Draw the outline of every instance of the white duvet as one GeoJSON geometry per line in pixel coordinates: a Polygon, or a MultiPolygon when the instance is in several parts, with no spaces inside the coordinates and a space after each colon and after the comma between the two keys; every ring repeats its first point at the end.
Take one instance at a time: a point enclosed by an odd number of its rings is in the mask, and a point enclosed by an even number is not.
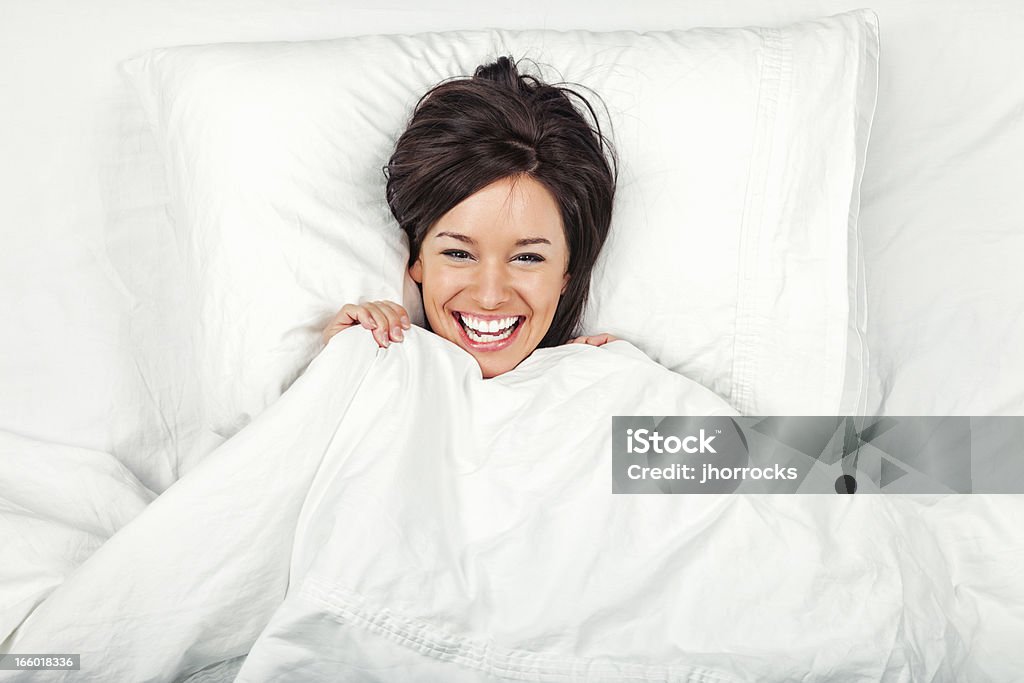
{"type": "Polygon", "coordinates": [[[538,350],[513,372],[484,382],[472,357],[441,338],[414,327],[403,343],[379,350],[364,329],[340,333],[280,400],[116,533],[43,601],[4,647],[8,653],[81,653],[81,672],[0,672],[4,680],[176,681],[208,666],[196,679],[364,681],[915,681],[1008,680],[1024,663],[1014,644],[1024,630],[1024,591],[1016,574],[1024,544],[999,526],[1005,515],[1020,515],[1024,505],[1012,497],[939,497],[723,496],[611,495],[611,415],[733,414],[713,393],[653,363],[627,342],[538,350]]]}

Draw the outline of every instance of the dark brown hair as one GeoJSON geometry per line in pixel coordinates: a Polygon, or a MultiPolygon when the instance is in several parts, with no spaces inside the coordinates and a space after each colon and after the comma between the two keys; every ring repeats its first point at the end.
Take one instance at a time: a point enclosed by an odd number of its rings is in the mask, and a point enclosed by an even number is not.
{"type": "Polygon", "coordinates": [[[551,192],[559,206],[569,252],[569,281],[557,307],[550,329],[540,344],[540,348],[564,344],[575,334],[588,297],[591,272],[608,234],[617,175],[615,152],[601,130],[593,107],[581,94],[563,85],[548,85],[534,76],[519,74],[517,63],[505,55],[493,63],[479,66],[472,77],[447,81],[435,86],[419,100],[386,168],[388,202],[395,219],[410,238],[410,266],[418,259],[422,242],[432,226],[454,206],[490,184],[507,177],[530,176],[551,192]],[[590,119],[573,102],[574,98],[583,105],[590,119]]]}

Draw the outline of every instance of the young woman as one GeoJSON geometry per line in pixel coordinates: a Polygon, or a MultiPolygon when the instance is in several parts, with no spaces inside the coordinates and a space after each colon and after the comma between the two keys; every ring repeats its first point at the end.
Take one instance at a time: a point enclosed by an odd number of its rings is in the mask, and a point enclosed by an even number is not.
{"type": "MultiPolygon", "coordinates": [[[[494,63],[478,67],[473,77],[440,83],[422,97],[386,168],[388,204],[410,243],[409,274],[419,286],[430,330],[461,347],[477,360],[486,379],[510,371],[536,349],[575,342],[600,346],[617,338],[608,334],[573,338],[588,296],[590,275],[609,230],[616,179],[615,157],[589,102],[571,89],[546,84],[529,75],[520,75],[516,63],[503,56],[494,63]],[[572,101],[577,98],[589,113],[593,126],[572,101]]],[[[405,308],[392,301],[378,301],[344,305],[323,333],[324,344],[339,331],[358,324],[372,331],[380,347],[402,341],[402,331],[411,325],[405,308]]]]}

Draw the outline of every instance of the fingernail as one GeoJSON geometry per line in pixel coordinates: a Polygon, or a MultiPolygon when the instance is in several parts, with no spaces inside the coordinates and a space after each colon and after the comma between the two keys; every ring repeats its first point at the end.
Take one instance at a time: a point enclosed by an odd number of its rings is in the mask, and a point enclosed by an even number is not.
{"type": "Polygon", "coordinates": [[[403,341],[403,335],[400,327],[396,326],[392,330],[392,337],[397,341],[403,341]]]}
{"type": "Polygon", "coordinates": [[[411,326],[410,320],[405,316],[401,316],[401,324],[408,330],[411,326]]]}

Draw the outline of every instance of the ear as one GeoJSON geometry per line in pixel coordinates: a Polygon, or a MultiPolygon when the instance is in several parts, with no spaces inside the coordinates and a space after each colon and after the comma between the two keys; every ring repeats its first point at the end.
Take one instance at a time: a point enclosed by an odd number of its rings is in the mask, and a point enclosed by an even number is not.
{"type": "Polygon", "coordinates": [[[561,294],[565,294],[564,293],[568,285],[570,279],[570,275],[568,273],[564,276],[563,281],[563,286],[561,290],[561,294]]]}
{"type": "Polygon", "coordinates": [[[422,284],[422,267],[421,258],[418,258],[414,264],[409,268],[409,273],[413,280],[418,284],[422,284]]]}

